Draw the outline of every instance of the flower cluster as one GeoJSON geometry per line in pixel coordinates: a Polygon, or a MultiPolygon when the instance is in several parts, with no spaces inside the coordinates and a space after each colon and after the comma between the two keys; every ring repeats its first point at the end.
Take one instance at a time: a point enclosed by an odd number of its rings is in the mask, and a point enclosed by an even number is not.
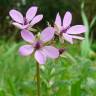
{"type": "Polygon", "coordinates": [[[73,39],[78,39],[83,40],[84,38],[76,35],[80,34],[79,35],[84,32],[86,32],[86,29],[84,25],[80,25],[70,26],[71,24],[72,18],[72,14],[70,12],[66,12],[62,22],[59,14],[58,12],[55,20],[54,26],[47,27],[43,30],[39,36],[36,35],[36,37],[30,30],[31,27],[32,29],[34,25],[39,22],[43,19],[43,15],[42,14],[38,15],[36,15],[38,7],[34,6],[30,7],[26,13],[26,15],[24,18],[23,16],[19,11],[15,10],[14,9],[10,10],[9,14],[13,21],[12,24],[18,28],[21,29],[21,36],[27,43],[28,41],[28,44],[21,46],[19,50],[20,55],[25,56],[32,55],[30,54],[34,53],[34,56],[36,60],[39,64],[45,64],[45,63],[48,57],[49,58],[55,59],[64,51],[61,47],[62,50],[58,50],[60,49],[54,47],[54,46],[48,44],[47,46],[47,42],[48,42],[54,39],[54,37],[56,34],[59,38],[61,42],[61,43],[65,40],[72,44],[73,44],[73,39]]]}

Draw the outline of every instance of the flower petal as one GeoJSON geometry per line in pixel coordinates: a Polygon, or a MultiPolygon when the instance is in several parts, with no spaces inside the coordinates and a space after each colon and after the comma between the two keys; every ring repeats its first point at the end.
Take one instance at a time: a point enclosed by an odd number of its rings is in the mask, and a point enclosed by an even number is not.
{"type": "Polygon", "coordinates": [[[76,36],[72,36],[72,38],[82,40],[84,39],[84,37],[76,36]]]}
{"type": "Polygon", "coordinates": [[[20,24],[15,22],[11,23],[18,28],[21,29],[26,29],[29,25],[30,24],[24,25],[20,24]]]}
{"type": "Polygon", "coordinates": [[[66,12],[63,19],[63,28],[65,29],[70,26],[72,19],[72,14],[70,12],[66,12]]]}
{"type": "Polygon", "coordinates": [[[63,36],[65,40],[72,44],[73,44],[73,41],[72,36],[65,33],[63,33],[63,36]]]}
{"type": "Polygon", "coordinates": [[[9,14],[13,20],[19,23],[23,24],[24,23],[24,19],[23,16],[19,11],[12,9],[9,13],[9,14]]]}
{"type": "Polygon", "coordinates": [[[46,62],[46,56],[40,51],[42,50],[37,50],[35,53],[35,58],[39,64],[45,64],[46,62]]]}
{"type": "Polygon", "coordinates": [[[20,47],[19,51],[20,55],[25,56],[31,55],[34,50],[35,49],[31,46],[33,45],[24,45],[20,47]]]}
{"type": "Polygon", "coordinates": [[[55,23],[57,26],[61,26],[61,18],[59,14],[59,11],[56,16],[55,23]]]}
{"type": "Polygon", "coordinates": [[[37,12],[37,8],[38,9],[35,5],[34,7],[30,7],[27,12],[26,14],[26,18],[28,21],[29,22],[33,19],[37,12]]]}
{"type": "Polygon", "coordinates": [[[83,25],[76,25],[71,27],[67,30],[67,32],[65,33],[72,34],[78,34],[86,32],[86,27],[83,25]]]}
{"type": "Polygon", "coordinates": [[[41,41],[46,42],[50,41],[54,36],[55,29],[52,27],[48,27],[46,28],[41,32],[40,39],[41,41]]]}
{"type": "Polygon", "coordinates": [[[59,50],[56,48],[52,46],[45,46],[43,49],[44,52],[48,57],[53,59],[58,58],[59,54],[59,50]]]}
{"type": "Polygon", "coordinates": [[[43,15],[39,15],[35,16],[31,22],[31,24],[32,26],[41,21],[43,17],[43,15]]]}
{"type": "Polygon", "coordinates": [[[26,30],[22,30],[21,33],[21,37],[26,41],[30,43],[33,43],[35,39],[35,37],[30,31],[26,30]]]}
{"type": "Polygon", "coordinates": [[[20,24],[15,22],[11,23],[18,28],[21,29],[23,29],[23,26],[20,24]]]}

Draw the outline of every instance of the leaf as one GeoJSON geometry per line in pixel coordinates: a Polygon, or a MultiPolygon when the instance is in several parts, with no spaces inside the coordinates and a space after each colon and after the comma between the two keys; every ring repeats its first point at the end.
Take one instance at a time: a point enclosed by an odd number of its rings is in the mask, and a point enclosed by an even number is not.
{"type": "Polygon", "coordinates": [[[4,58],[9,56],[9,55],[13,53],[17,46],[17,44],[13,44],[9,49],[10,50],[6,50],[8,51],[3,54],[4,58]]]}
{"type": "Polygon", "coordinates": [[[5,96],[5,94],[4,90],[0,90],[0,96],[5,96]]]}
{"type": "Polygon", "coordinates": [[[81,84],[81,79],[74,84],[72,84],[71,89],[71,96],[81,96],[81,86],[80,88],[81,84]]]}
{"type": "Polygon", "coordinates": [[[7,78],[7,82],[10,89],[11,90],[11,94],[13,94],[13,96],[17,96],[16,89],[14,85],[14,84],[11,79],[7,78]]]}
{"type": "Polygon", "coordinates": [[[84,9],[81,10],[81,14],[83,21],[84,25],[86,26],[86,30],[87,30],[85,33],[85,40],[83,40],[83,42],[81,44],[81,55],[85,57],[87,57],[89,55],[91,48],[90,47],[91,43],[90,45],[89,34],[90,31],[88,19],[84,11],[84,9]]]}
{"type": "Polygon", "coordinates": [[[90,29],[93,27],[96,22],[96,17],[95,15],[91,22],[90,27],[90,29]]]}

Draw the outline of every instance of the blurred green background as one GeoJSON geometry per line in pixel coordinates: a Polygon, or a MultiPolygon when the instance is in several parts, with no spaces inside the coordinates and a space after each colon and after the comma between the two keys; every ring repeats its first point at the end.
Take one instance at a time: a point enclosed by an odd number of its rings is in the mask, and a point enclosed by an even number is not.
{"type": "MultiPolygon", "coordinates": [[[[87,31],[84,35],[85,39],[81,42],[76,41],[75,44],[71,45],[67,43],[63,46],[67,49],[62,56],[55,61],[49,60],[48,61],[45,65],[40,67],[41,75],[40,74],[41,82],[41,96],[96,96],[96,38],[96,7],[96,0],[92,1],[93,0],[0,0],[0,96],[36,96],[36,68],[34,58],[29,56],[30,57],[21,57],[18,52],[18,48],[23,44],[23,42],[20,37],[20,30],[15,27],[11,24],[11,19],[9,16],[9,11],[14,8],[20,10],[24,15],[26,11],[30,6],[35,5],[39,7],[38,12],[44,14],[44,20],[43,20],[35,27],[39,26],[40,30],[47,26],[47,22],[54,23],[55,16],[59,11],[62,17],[66,11],[71,11],[73,15],[73,19],[72,24],[83,24],[87,27],[87,31]]],[[[57,43],[58,47],[61,45],[57,43]]]]}

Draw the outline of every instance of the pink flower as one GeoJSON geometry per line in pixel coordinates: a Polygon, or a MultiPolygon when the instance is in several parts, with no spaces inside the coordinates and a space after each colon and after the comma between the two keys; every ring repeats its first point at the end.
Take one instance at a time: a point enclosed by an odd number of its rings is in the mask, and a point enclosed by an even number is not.
{"type": "Polygon", "coordinates": [[[19,50],[19,53],[23,56],[27,56],[32,54],[33,52],[34,54],[34,56],[38,63],[41,64],[45,64],[47,58],[51,58],[54,59],[58,57],[59,56],[59,52],[58,49],[52,46],[45,46],[45,43],[51,40],[54,36],[54,32],[55,32],[54,28],[50,27],[48,27],[44,29],[41,33],[39,38],[35,38],[35,36],[30,32],[26,30],[21,31],[21,35],[23,39],[29,43],[29,44],[21,46],[19,50]]]}
{"type": "Polygon", "coordinates": [[[23,16],[19,11],[15,10],[14,9],[10,10],[9,14],[11,17],[13,21],[13,23],[11,23],[20,29],[24,29],[29,28],[36,24],[37,23],[42,20],[43,16],[42,14],[40,15],[36,15],[37,11],[38,8],[35,6],[30,8],[29,8],[27,12],[26,11],[26,15],[24,18],[23,16]]]}
{"type": "Polygon", "coordinates": [[[84,32],[86,32],[86,29],[84,25],[80,25],[70,26],[71,24],[72,18],[72,14],[70,12],[66,12],[63,19],[63,23],[61,20],[61,16],[60,18],[59,12],[56,17],[55,24],[56,34],[60,36],[60,39],[61,37],[64,41],[64,39],[70,43],[73,44],[73,39],[80,39],[81,40],[85,38],[78,36],[76,35],[80,34],[79,35],[84,32]]]}

